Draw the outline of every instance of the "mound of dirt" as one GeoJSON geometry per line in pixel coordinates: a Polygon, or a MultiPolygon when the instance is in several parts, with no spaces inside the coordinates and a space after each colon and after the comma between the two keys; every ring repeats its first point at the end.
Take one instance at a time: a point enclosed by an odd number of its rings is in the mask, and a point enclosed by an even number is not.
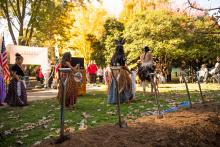
{"type": "Polygon", "coordinates": [[[70,139],[61,144],[52,144],[52,139],[43,141],[40,145],[37,145],[37,147],[48,147],[52,146],[59,147],[136,147],[159,146],[210,146],[220,146],[220,104],[210,103],[204,106],[200,104],[194,105],[192,109],[179,111],[180,112],[166,114],[163,119],[158,119],[154,116],[148,116],[140,118],[132,122],[129,122],[127,128],[120,128],[116,126],[107,125],[89,129],[76,133],[70,135],[70,139]]]}

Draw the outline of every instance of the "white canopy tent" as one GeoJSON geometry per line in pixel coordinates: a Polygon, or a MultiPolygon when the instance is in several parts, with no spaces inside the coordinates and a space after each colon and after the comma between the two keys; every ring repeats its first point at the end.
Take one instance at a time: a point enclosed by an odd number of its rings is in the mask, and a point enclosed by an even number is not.
{"type": "Polygon", "coordinates": [[[10,55],[10,64],[14,64],[15,62],[15,54],[17,53],[21,54],[24,58],[24,60],[23,64],[32,65],[43,65],[48,64],[48,48],[42,47],[33,47],[25,46],[13,45],[9,45],[8,47],[10,55]]]}
{"type": "Polygon", "coordinates": [[[48,48],[42,47],[35,47],[25,46],[13,45],[9,45],[8,48],[10,56],[10,64],[14,64],[15,62],[15,54],[18,53],[22,55],[24,59],[23,64],[28,65],[41,65],[42,72],[44,76],[45,81],[45,85],[49,79],[51,68],[50,61],[49,63],[48,56],[48,48]]]}

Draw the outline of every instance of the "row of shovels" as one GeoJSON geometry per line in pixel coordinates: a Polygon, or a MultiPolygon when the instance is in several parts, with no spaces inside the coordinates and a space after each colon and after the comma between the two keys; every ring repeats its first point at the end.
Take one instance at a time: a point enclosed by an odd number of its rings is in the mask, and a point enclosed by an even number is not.
{"type": "MultiPolygon", "coordinates": [[[[121,68],[121,67],[116,66],[118,67],[112,67],[111,69],[113,77],[116,82],[116,96],[117,106],[118,122],[119,127],[122,128],[127,127],[127,123],[124,121],[122,121],[120,107],[120,101],[118,89],[118,84],[116,79],[117,79],[114,71],[120,72],[121,68]]],[[[151,83],[153,90],[156,103],[157,107],[157,118],[163,118],[163,114],[161,112],[160,108],[160,104],[158,96],[158,90],[156,84],[156,75],[155,73],[151,73],[151,83]]],[[[189,103],[189,108],[192,108],[192,103],[188,86],[186,79],[185,73],[183,72],[181,72],[181,75],[183,80],[185,84],[187,94],[189,103]]],[[[203,105],[205,102],[205,100],[204,100],[201,88],[200,79],[197,77],[196,77],[200,93],[201,98],[203,105]]]]}
{"type": "MultiPolygon", "coordinates": [[[[66,86],[68,78],[68,76],[71,71],[71,69],[69,68],[59,68],[59,76],[60,82],[62,89],[62,97],[60,103],[61,108],[60,111],[60,123],[61,121],[60,130],[60,134],[59,138],[55,140],[55,143],[61,143],[69,139],[69,136],[64,134],[64,101],[66,97],[65,92],[66,94],[66,86]],[[67,75],[67,76],[64,80],[60,75],[60,73],[66,73],[67,75]]],[[[117,76],[117,75],[113,73],[119,73],[121,69],[121,67],[119,66],[114,66],[116,67],[111,67],[111,70],[113,78],[116,82],[116,106],[118,117],[118,121],[117,125],[121,128],[123,128],[127,127],[127,124],[124,120],[123,122],[121,116],[120,101],[118,89],[117,76]]],[[[155,99],[157,107],[157,118],[163,118],[163,114],[161,112],[160,107],[160,103],[158,97],[158,88],[157,90],[155,81],[156,75],[155,73],[151,73],[151,84],[153,88],[154,94],[155,99]]],[[[185,84],[187,94],[189,103],[189,107],[192,108],[192,103],[188,86],[184,73],[181,73],[182,78],[185,84]]],[[[203,103],[205,103],[202,92],[200,82],[201,81],[197,78],[200,94],[202,102],[203,103]]],[[[78,75],[76,75],[76,78],[78,78],[78,75]]]]}

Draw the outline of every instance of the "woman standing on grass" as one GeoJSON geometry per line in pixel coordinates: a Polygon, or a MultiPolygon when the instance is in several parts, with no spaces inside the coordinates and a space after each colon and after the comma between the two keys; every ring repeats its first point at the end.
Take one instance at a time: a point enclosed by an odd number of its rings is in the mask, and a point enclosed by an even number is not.
{"type": "Polygon", "coordinates": [[[25,81],[23,80],[25,75],[24,72],[24,68],[23,70],[22,64],[24,59],[23,58],[20,54],[16,53],[16,62],[11,68],[11,74],[12,78],[9,84],[8,91],[5,102],[6,102],[11,106],[23,106],[27,105],[27,99],[26,88],[25,81]]]}
{"type": "MultiPolygon", "coordinates": [[[[74,74],[76,73],[78,66],[73,67],[70,62],[71,62],[71,56],[70,52],[66,52],[65,54],[64,52],[61,62],[61,67],[64,68],[71,68],[71,71],[69,75],[66,87],[66,93],[65,106],[68,108],[73,107],[74,104],[76,104],[77,98],[77,93],[78,93],[77,89],[77,85],[78,85],[76,81],[74,79],[74,74]]],[[[61,99],[62,93],[62,86],[60,83],[58,94],[59,100],[61,99]]],[[[67,74],[62,72],[60,76],[65,79],[66,77],[67,79],[67,74]]]]}
{"type": "Polygon", "coordinates": [[[118,89],[119,96],[120,101],[121,103],[128,102],[133,98],[132,94],[132,90],[131,79],[129,75],[131,73],[125,64],[125,60],[126,62],[123,46],[120,44],[118,44],[116,48],[116,51],[113,56],[111,60],[111,66],[120,66],[120,71],[112,71],[114,72],[110,74],[112,76],[109,78],[109,82],[108,101],[110,104],[115,104],[117,99],[116,98],[116,92],[118,89]],[[116,87],[116,82],[118,83],[118,88],[117,90],[116,87]],[[115,75],[116,79],[116,80],[113,78],[113,74],[115,75]]]}

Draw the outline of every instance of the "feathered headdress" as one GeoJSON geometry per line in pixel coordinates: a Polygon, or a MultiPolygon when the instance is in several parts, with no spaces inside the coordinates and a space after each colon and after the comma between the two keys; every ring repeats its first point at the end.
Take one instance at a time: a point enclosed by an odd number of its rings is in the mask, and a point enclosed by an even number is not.
{"type": "Polygon", "coordinates": [[[116,50],[113,56],[112,55],[111,64],[113,66],[119,66],[117,65],[121,66],[125,66],[125,60],[126,62],[124,51],[123,45],[125,42],[125,40],[123,39],[119,39],[121,40],[115,40],[116,48],[116,50]]]}

